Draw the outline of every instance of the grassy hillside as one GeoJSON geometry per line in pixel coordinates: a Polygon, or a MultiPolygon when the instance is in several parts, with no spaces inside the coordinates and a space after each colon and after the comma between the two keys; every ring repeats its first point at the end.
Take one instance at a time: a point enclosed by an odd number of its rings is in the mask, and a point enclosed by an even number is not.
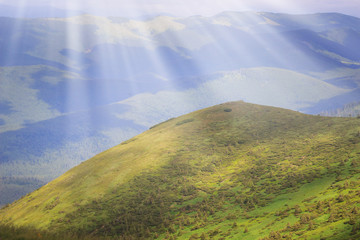
{"type": "Polygon", "coordinates": [[[140,20],[122,18],[85,15],[71,17],[72,13],[62,18],[0,18],[0,134],[0,176],[7,180],[0,182],[0,206],[16,199],[21,195],[32,191],[38,186],[38,182],[48,182],[84,160],[140,132],[152,125],[172,117],[224,102],[242,100],[249,102],[274,106],[315,114],[339,108],[348,103],[360,101],[359,68],[360,19],[336,13],[326,14],[294,15],[273,13],[237,12],[224,12],[214,16],[195,16],[182,18],[163,16],[140,20]],[[120,103],[129,105],[118,114],[108,110],[120,103]],[[128,134],[128,123],[121,120],[131,120],[142,126],[136,127],[128,134]],[[25,186],[17,184],[23,177],[36,180],[25,186]],[[103,109],[108,114],[97,114],[99,108],[103,109]],[[115,126],[110,126],[101,123],[111,121],[115,126]],[[101,120],[93,116],[94,111],[101,120]],[[74,154],[74,148],[79,150],[74,154]],[[25,144],[30,140],[32,144],[25,144]]]}
{"type": "Polygon", "coordinates": [[[192,82],[195,86],[189,89],[161,91],[153,94],[145,93],[136,95],[120,102],[78,112],[88,104],[80,93],[86,93],[96,100],[96,91],[87,92],[85,85],[79,85],[72,90],[76,96],[67,100],[68,85],[63,82],[69,81],[80,82],[87,82],[51,68],[38,66],[27,67],[27,71],[22,71],[22,67],[6,67],[0,77],[2,81],[0,88],[0,110],[7,110],[9,115],[4,115],[5,122],[3,126],[0,119],[0,176],[7,179],[0,181],[0,207],[17,199],[24,195],[37,189],[40,181],[42,185],[54,179],[81,162],[142,132],[149,127],[169,118],[221,103],[243,99],[252,103],[263,104],[292,109],[298,109],[310,106],[322,100],[347,93],[348,89],[339,88],[314,78],[288,70],[263,67],[230,71],[194,78],[184,79],[178,82],[192,82]],[[24,186],[16,183],[24,177],[33,178],[24,186]],[[54,105],[56,109],[62,109],[53,116],[47,114],[54,105]],[[63,114],[70,101],[74,112],[63,114]],[[40,92],[32,88],[33,85],[44,86],[40,92]],[[1,105],[1,99],[8,103],[1,105]],[[27,79],[27,74],[34,76],[27,79]],[[35,103],[39,108],[32,107],[35,103]],[[51,73],[52,77],[45,76],[51,73]],[[7,131],[12,128],[16,131],[7,131]]]}
{"type": "Polygon", "coordinates": [[[288,110],[238,102],[232,102],[201,110],[157,125],[140,135],[96,156],[74,168],[45,186],[0,210],[0,238],[9,239],[28,231],[35,240],[38,235],[56,239],[63,238],[62,234],[87,238],[117,237],[123,239],[279,239],[283,236],[288,239],[359,239],[360,216],[360,119],[346,118],[333,118],[306,115],[288,110]]]}

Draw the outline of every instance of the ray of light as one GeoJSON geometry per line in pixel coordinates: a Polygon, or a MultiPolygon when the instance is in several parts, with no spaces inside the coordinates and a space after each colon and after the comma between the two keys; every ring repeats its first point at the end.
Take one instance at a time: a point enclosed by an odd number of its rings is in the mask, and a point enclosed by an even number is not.
{"type": "MultiPolygon", "coordinates": [[[[0,57],[1,65],[8,66],[21,65],[23,60],[24,56],[21,55],[21,50],[27,45],[23,36],[27,31],[26,24],[22,18],[25,12],[28,3],[27,0],[22,0],[19,4],[16,14],[17,18],[7,20],[12,24],[6,25],[7,29],[2,29],[5,33],[5,37],[9,37],[8,38],[4,45],[0,47],[2,56],[0,57]]],[[[10,126],[10,128],[15,130],[21,128],[23,124],[25,124],[26,119],[22,119],[19,121],[18,119],[11,119],[12,116],[10,114],[10,119],[5,119],[5,126],[10,126]]],[[[16,109],[16,103],[10,101],[10,107],[16,109]]],[[[0,73],[3,74],[7,72],[0,67],[0,73]]],[[[16,96],[16,93],[9,93],[12,95],[16,96]]],[[[2,83],[2,79],[0,77],[0,84],[2,83]]],[[[4,89],[8,91],[9,89],[4,89]]],[[[16,118],[16,113],[14,116],[16,118]]],[[[10,88],[11,89],[15,88],[10,88]]]]}
{"type": "MultiPolygon", "coordinates": [[[[156,42],[151,39],[151,35],[148,23],[140,22],[132,20],[124,23],[104,25],[103,32],[110,32],[116,30],[118,26],[119,31],[123,28],[131,29],[131,24],[136,27],[132,29],[133,39],[131,40],[127,40],[125,35],[114,41],[105,35],[98,36],[100,42],[112,42],[112,44],[107,44],[103,47],[103,51],[100,51],[101,73],[100,75],[109,76],[113,79],[102,79],[103,83],[103,94],[105,94],[113,87],[114,81],[123,82],[128,89],[126,89],[130,95],[140,92],[140,88],[145,88],[140,85],[146,85],[146,78],[158,78],[166,81],[167,76],[170,76],[169,71],[157,50],[158,46],[156,42]],[[139,57],[138,54],[142,54],[139,65],[148,68],[151,66],[152,70],[148,75],[142,75],[139,68],[134,60],[135,57],[139,57]],[[119,51],[115,52],[110,48],[113,47],[119,51]],[[122,77],[120,69],[125,73],[122,77]],[[113,29],[105,29],[109,27],[113,29]]],[[[115,83],[115,86],[122,87],[120,86],[115,83]]],[[[120,92],[123,89],[119,89],[120,92]]]]}
{"type": "MultiPolygon", "coordinates": [[[[113,43],[111,44],[106,44],[100,49],[97,61],[99,64],[98,83],[94,84],[97,88],[96,93],[100,100],[104,100],[108,94],[112,95],[117,91],[113,88],[122,88],[122,82],[126,81],[125,86],[129,89],[119,89],[119,93],[124,92],[129,96],[141,92],[141,86],[146,81],[148,76],[144,76],[142,81],[138,81],[141,77],[138,72],[139,68],[132,59],[137,53],[138,48],[132,47],[131,42],[123,39],[127,36],[121,36],[123,28],[130,27],[118,22],[117,27],[107,29],[111,24],[111,20],[104,18],[97,18],[95,17],[90,20],[96,24],[100,31],[107,33],[114,31],[121,31],[116,36],[121,38],[117,40],[115,35],[97,35],[97,43],[113,43]],[[114,52],[112,46],[122,46],[118,52],[114,52]]],[[[226,30],[226,28],[212,30],[214,24],[208,29],[204,24],[195,30],[201,35],[213,40],[215,35],[221,35],[224,40],[223,42],[212,42],[213,52],[216,52],[223,61],[224,70],[232,70],[226,69],[226,65],[233,66],[233,58],[228,53],[242,57],[243,66],[252,66],[260,60],[249,50],[248,46],[239,44],[239,37],[246,36],[241,34],[245,33],[251,36],[247,43],[256,45],[274,59],[282,65],[286,66],[288,60],[278,51],[271,48],[272,46],[263,36],[249,29],[240,29],[235,33],[226,30]]],[[[151,22],[143,22],[134,29],[127,29],[128,33],[139,37],[131,39],[137,43],[133,46],[141,46],[143,52],[143,56],[152,68],[149,73],[153,73],[158,78],[166,79],[168,82],[163,82],[175,88],[179,72],[172,72],[173,67],[169,61],[168,57],[163,52],[159,51],[160,48],[165,49],[153,37],[150,26],[151,22]]],[[[67,65],[79,71],[83,70],[86,65],[82,56],[85,51],[85,40],[81,29],[84,25],[81,21],[88,21],[87,16],[73,18],[66,26],[67,31],[66,38],[67,47],[69,51],[66,57],[67,65]]],[[[68,84],[68,96],[67,101],[68,107],[68,111],[79,108],[84,109],[91,108],[96,101],[92,99],[95,91],[88,82],[84,81],[75,81],[68,84]]],[[[189,68],[193,68],[194,74],[200,74],[207,73],[211,67],[208,62],[202,62],[190,55],[189,68]]],[[[287,49],[296,49],[296,46],[291,45],[282,35],[275,31],[272,26],[264,24],[262,31],[269,33],[283,46],[287,49]]],[[[80,9],[79,2],[64,1],[63,3],[67,9],[80,9]]],[[[247,14],[247,18],[256,24],[260,21],[264,21],[263,16],[252,14],[247,14]]],[[[149,14],[151,10],[139,6],[142,12],[134,12],[135,15],[149,14]]],[[[299,51],[297,52],[303,62],[312,62],[307,56],[299,51]]],[[[281,9],[281,6],[286,6],[285,0],[276,0],[273,4],[281,9]]],[[[177,31],[173,31],[173,38],[181,44],[182,39],[177,35],[177,31]]],[[[251,8],[242,2],[238,2],[238,8],[242,8],[246,9],[251,8]]],[[[175,45],[170,49],[179,52],[179,48],[175,45]]],[[[246,25],[246,23],[241,23],[242,19],[237,19],[238,24],[246,25]]],[[[220,8],[221,3],[217,2],[214,5],[220,8]]],[[[49,48],[52,48],[51,43],[49,43],[49,48]]],[[[57,54],[52,52],[47,54],[57,54]]]]}
{"type": "Polygon", "coordinates": [[[16,19],[11,19],[14,23],[9,30],[9,35],[11,40],[10,40],[6,43],[8,44],[4,49],[5,53],[1,53],[5,55],[5,65],[12,65],[16,64],[16,62],[20,60],[21,61],[19,54],[18,55],[19,50],[23,49],[24,45],[25,38],[20,35],[22,34],[26,34],[27,31],[23,17],[25,12],[28,5],[28,1],[26,0],[21,0],[16,10],[16,19]]]}
{"type": "MultiPolygon", "coordinates": [[[[316,64],[311,58],[307,56],[296,46],[285,38],[283,34],[276,29],[273,24],[278,24],[275,22],[268,24],[264,21],[269,21],[265,16],[257,14],[248,16],[254,21],[262,21],[262,24],[264,33],[260,34],[255,32],[250,34],[258,44],[276,60],[282,66],[286,68],[291,68],[291,62],[294,61],[305,63],[309,66],[310,65],[315,66],[316,64]],[[292,59],[288,59],[284,54],[284,49],[293,51],[296,56],[292,59]],[[269,42],[269,38],[268,40],[267,37],[273,38],[273,41],[277,42],[281,48],[275,49],[273,47],[269,42]]],[[[289,54],[289,52],[286,52],[287,57],[289,54]]]]}
{"type": "MultiPolygon", "coordinates": [[[[74,68],[79,68],[79,66],[83,65],[82,58],[79,57],[77,53],[82,51],[82,43],[83,41],[81,33],[80,35],[82,25],[75,22],[66,24],[66,52],[67,50],[66,59],[66,65],[76,67],[74,68]]],[[[86,87],[86,80],[76,80],[68,83],[67,86],[68,87],[67,92],[67,112],[74,110],[72,109],[85,108],[89,105],[89,98],[86,87]]]]}
{"type": "MultiPolygon", "coordinates": [[[[225,66],[227,62],[231,66],[232,56],[227,56],[231,47],[233,55],[243,56],[243,62],[244,66],[252,66],[260,61],[252,52],[248,50],[248,46],[239,44],[239,40],[236,38],[241,35],[235,35],[231,32],[227,31],[211,31],[204,26],[196,30],[203,36],[209,36],[209,38],[214,38],[214,35],[222,35],[222,37],[226,43],[213,43],[214,52],[220,53],[225,66]]],[[[289,60],[284,57],[281,52],[278,51],[271,48],[272,47],[263,36],[254,31],[254,33],[249,30],[243,31],[250,35],[251,37],[246,44],[255,44],[259,46],[259,51],[263,51],[280,64],[286,66],[289,60]]],[[[145,54],[149,61],[152,65],[154,72],[169,74],[169,68],[171,68],[167,62],[168,59],[156,51],[147,50],[145,54]]],[[[296,49],[296,47],[291,45],[286,39],[274,30],[271,26],[264,24],[261,30],[265,33],[271,33],[279,43],[281,45],[288,49],[295,49],[303,62],[312,62],[309,58],[296,49]]],[[[125,47],[120,54],[122,55],[122,60],[127,72],[136,77],[137,73],[131,64],[135,64],[133,62],[125,60],[133,55],[130,49],[125,47]]],[[[198,71],[200,73],[205,72],[209,67],[207,62],[198,62],[193,58],[192,64],[198,71]]],[[[261,25],[258,23],[264,21],[263,17],[253,14],[248,14],[247,17],[256,25],[261,25]]],[[[142,40],[141,47],[156,49],[158,44],[156,41],[151,42],[142,40]]],[[[116,56],[112,53],[105,49],[104,54],[100,59],[116,59],[116,56]]],[[[151,39],[151,34],[144,24],[138,31],[142,32],[146,37],[151,39]]],[[[133,92],[137,92],[138,84],[134,82],[130,82],[130,87],[129,91],[133,92]]],[[[279,9],[286,7],[286,2],[281,0],[273,3],[275,5],[279,6],[279,9]]],[[[243,3],[239,3],[239,8],[250,8],[243,3]]],[[[181,42],[181,41],[174,32],[174,39],[181,42]]],[[[170,77],[175,77],[171,74],[170,72],[170,77]]],[[[109,68],[104,68],[108,70],[109,72],[109,68]]],[[[173,82],[174,78],[170,80],[173,82]]],[[[103,87],[106,89],[110,87],[103,87]]],[[[241,22],[241,19],[237,20],[241,22]]],[[[105,86],[107,85],[104,81],[105,86]]]]}

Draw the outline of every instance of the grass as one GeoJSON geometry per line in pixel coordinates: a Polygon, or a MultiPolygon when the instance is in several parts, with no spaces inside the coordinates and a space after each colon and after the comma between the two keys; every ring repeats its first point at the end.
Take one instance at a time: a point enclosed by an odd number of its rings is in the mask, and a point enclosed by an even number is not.
{"type": "Polygon", "coordinates": [[[52,234],[72,233],[76,236],[107,237],[121,239],[276,239],[282,237],[290,239],[356,239],[360,225],[359,219],[360,211],[360,119],[334,118],[307,115],[287,110],[238,102],[233,102],[205,109],[162,123],[126,142],[104,152],[81,164],[47,185],[0,210],[0,223],[30,228],[34,231],[48,231],[52,234]]]}

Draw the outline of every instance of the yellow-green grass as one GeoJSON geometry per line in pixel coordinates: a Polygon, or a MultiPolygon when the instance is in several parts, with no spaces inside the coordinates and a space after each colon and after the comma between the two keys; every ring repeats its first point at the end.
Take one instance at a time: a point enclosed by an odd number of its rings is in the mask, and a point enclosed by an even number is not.
{"type": "Polygon", "coordinates": [[[329,238],[350,239],[356,237],[356,231],[360,226],[360,205],[360,119],[334,118],[307,115],[284,109],[249,104],[242,102],[232,102],[201,110],[157,125],[142,134],[100,154],[72,169],[47,185],[0,210],[0,223],[21,227],[30,227],[56,234],[71,233],[81,236],[101,237],[105,236],[126,239],[275,239],[283,236],[292,239],[329,238]]]}

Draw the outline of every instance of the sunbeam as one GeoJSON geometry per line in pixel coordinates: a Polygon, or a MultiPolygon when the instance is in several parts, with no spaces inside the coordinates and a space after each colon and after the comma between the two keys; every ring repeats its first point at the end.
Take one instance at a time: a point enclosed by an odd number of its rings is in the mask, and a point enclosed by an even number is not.
{"type": "MultiPolygon", "coordinates": [[[[74,19],[75,21],[66,24],[66,49],[64,49],[66,57],[66,65],[78,71],[85,65],[82,58],[79,53],[83,52],[84,41],[83,37],[81,33],[82,24],[81,20],[74,19]]],[[[67,108],[66,112],[70,112],[78,110],[83,110],[91,108],[90,103],[90,95],[88,87],[88,80],[84,79],[77,79],[72,81],[67,84],[66,97],[67,108]]]]}
{"type": "Polygon", "coordinates": [[[360,6],[356,0],[341,1],[329,0],[225,0],[219,1],[197,0],[63,0],[0,0],[0,238],[63,239],[104,238],[117,239],[275,239],[295,237],[321,239],[358,239],[360,226],[356,178],[358,174],[359,126],[356,116],[360,113],[360,6]],[[330,118],[315,115],[331,115],[335,114],[346,118],[330,118]]]}
{"type": "Polygon", "coordinates": [[[21,20],[21,19],[24,14],[26,10],[28,0],[21,0],[23,1],[19,2],[19,6],[16,11],[15,16],[20,19],[11,19],[12,25],[10,29],[7,29],[7,34],[12,38],[11,41],[9,41],[7,46],[3,46],[1,47],[5,49],[3,50],[4,58],[4,64],[12,66],[17,64],[16,62],[22,60],[20,59],[24,56],[20,56],[19,49],[23,49],[26,48],[26,43],[24,38],[19,37],[19,35],[28,33],[28,30],[25,25],[25,22],[21,20]]]}

